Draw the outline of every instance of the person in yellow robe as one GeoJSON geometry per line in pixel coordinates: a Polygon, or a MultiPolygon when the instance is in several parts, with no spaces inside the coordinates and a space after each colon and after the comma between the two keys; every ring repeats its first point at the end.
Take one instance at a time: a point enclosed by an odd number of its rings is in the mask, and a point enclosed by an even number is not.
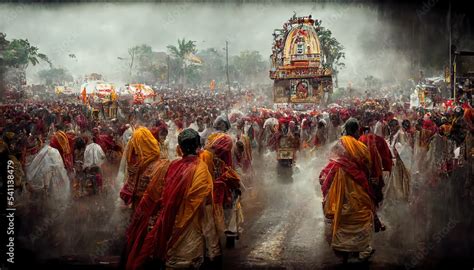
{"type": "Polygon", "coordinates": [[[345,133],[334,147],[328,164],[322,171],[319,178],[323,195],[323,211],[327,221],[327,236],[330,244],[335,253],[347,261],[350,255],[356,254],[354,260],[368,260],[374,251],[372,247],[372,236],[374,231],[375,197],[374,191],[369,183],[369,170],[371,163],[369,150],[363,143],[357,140],[359,132],[359,125],[356,119],[350,117],[345,124],[345,133]]]}
{"type": "Polygon", "coordinates": [[[160,154],[160,150],[158,142],[151,133],[151,131],[144,127],[139,127],[134,132],[130,140],[127,145],[124,155],[126,162],[125,171],[126,169],[126,177],[124,185],[120,192],[120,196],[127,206],[131,204],[133,209],[135,209],[142,197],[151,179],[151,175],[156,162],[159,160],[160,154]]]}

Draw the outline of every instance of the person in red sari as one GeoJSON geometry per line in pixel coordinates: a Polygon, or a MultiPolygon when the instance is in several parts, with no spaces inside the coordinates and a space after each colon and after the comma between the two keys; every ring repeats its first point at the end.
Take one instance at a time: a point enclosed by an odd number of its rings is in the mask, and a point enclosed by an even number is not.
{"type": "MultiPolygon", "coordinates": [[[[370,158],[372,162],[372,166],[370,169],[370,184],[374,192],[375,199],[374,204],[378,207],[383,200],[383,194],[382,190],[385,185],[383,172],[391,172],[393,164],[391,151],[386,142],[384,138],[369,132],[370,132],[370,127],[364,127],[364,134],[358,139],[367,146],[370,153],[370,158]]],[[[375,231],[385,230],[385,226],[381,223],[377,216],[375,216],[375,231]]]]}
{"type": "Polygon", "coordinates": [[[364,134],[358,139],[367,146],[370,153],[371,160],[372,162],[372,166],[370,171],[371,183],[374,187],[374,191],[376,191],[377,199],[376,203],[379,204],[383,199],[382,188],[384,185],[383,172],[391,172],[393,164],[391,151],[386,142],[385,139],[377,135],[370,133],[370,129],[368,127],[364,129],[364,134]]]}
{"type": "Polygon", "coordinates": [[[122,268],[128,263],[128,269],[133,269],[134,256],[138,255],[143,245],[145,238],[155,223],[162,209],[162,202],[163,190],[165,183],[165,177],[171,162],[167,159],[160,159],[154,166],[151,180],[133,215],[129,226],[126,232],[126,246],[121,260],[122,268]]]}
{"type": "Polygon", "coordinates": [[[74,154],[74,138],[72,134],[66,134],[63,130],[62,126],[59,126],[57,131],[53,135],[50,142],[50,146],[58,150],[62,158],[65,167],[68,172],[72,172],[74,167],[73,152],[74,154]]]}
{"type": "Polygon", "coordinates": [[[362,261],[368,260],[374,252],[372,245],[372,235],[374,230],[375,196],[373,189],[369,182],[371,162],[369,149],[361,142],[357,140],[359,136],[359,123],[353,118],[349,118],[344,127],[344,134],[333,148],[329,162],[321,172],[319,179],[323,196],[323,212],[327,220],[327,239],[336,254],[347,260],[351,254],[356,254],[355,260],[362,261]]]}
{"type": "Polygon", "coordinates": [[[220,234],[225,233],[227,244],[230,248],[239,236],[241,229],[240,227],[243,220],[243,216],[240,201],[241,189],[240,191],[241,184],[240,177],[234,168],[232,156],[233,142],[231,136],[225,133],[220,132],[209,135],[205,149],[200,154],[201,159],[205,161],[212,175],[214,183],[214,192],[213,196],[215,205],[216,219],[217,224],[220,234]]]}
{"type": "Polygon", "coordinates": [[[129,232],[129,242],[134,241],[132,249],[127,255],[126,269],[160,268],[183,268],[188,269],[199,268],[204,260],[206,248],[206,236],[208,232],[203,229],[205,220],[213,217],[208,215],[205,206],[212,203],[212,193],[213,187],[212,178],[205,162],[201,160],[197,154],[200,144],[199,134],[194,129],[186,129],[178,135],[178,143],[183,157],[175,160],[170,163],[163,180],[157,180],[146,190],[150,192],[154,189],[157,193],[155,199],[144,197],[135,215],[141,215],[145,217],[142,222],[132,222],[129,232]],[[158,208],[160,212],[151,230],[144,235],[144,225],[148,224],[147,215],[158,208]],[[133,232],[138,232],[139,238],[133,238],[138,234],[133,232]],[[142,225],[137,230],[137,223],[142,225]]]}
{"type": "Polygon", "coordinates": [[[113,137],[112,136],[112,135],[105,133],[101,133],[99,129],[98,128],[94,128],[93,131],[93,136],[96,143],[99,144],[105,153],[108,153],[113,150],[117,148],[113,137]]]}

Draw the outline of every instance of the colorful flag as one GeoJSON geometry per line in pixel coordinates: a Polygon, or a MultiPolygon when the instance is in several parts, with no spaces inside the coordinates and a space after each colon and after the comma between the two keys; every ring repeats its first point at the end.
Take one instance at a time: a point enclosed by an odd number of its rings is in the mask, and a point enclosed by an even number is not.
{"type": "Polygon", "coordinates": [[[198,64],[202,64],[203,62],[202,60],[191,52],[187,54],[186,53],[185,59],[193,63],[198,64]]]}

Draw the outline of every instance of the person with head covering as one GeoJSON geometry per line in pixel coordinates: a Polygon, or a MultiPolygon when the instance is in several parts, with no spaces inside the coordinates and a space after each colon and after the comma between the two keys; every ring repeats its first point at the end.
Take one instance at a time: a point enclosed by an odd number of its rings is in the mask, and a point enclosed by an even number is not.
{"type": "Polygon", "coordinates": [[[345,261],[350,255],[355,254],[355,260],[363,261],[368,260],[374,251],[372,247],[372,237],[374,229],[375,201],[375,195],[369,180],[371,164],[370,153],[368,149],[362,142],[358,141],[359,135],[359,125],[357,120],[349,117],[344,126],[344,134],[333,148],[331,153],[329,162],[320,173],[319,180],[323,196],[323,213],[328,220],[327,234],[329,242],[336,255],[342,256],[345,261]]]}
{"type": "Polygon", "coordinates": [[[240,202],[241,187],[240,178],[234,167],[232,155],[234,143],[230,135],[223,133],[215,133],[209,136],[204,150],[200,154],[201,159],[205,161],[213,178],[214,184],[214,192],[213,196],[217,215],[217,223],[220,233],[224,233],[228,239],[230,244],[239,234],[241,230],[240,226],[243,220],[240,202]]]}
{"type": "Polygon", "coordinates": [[[120,192],[120,196],[127,205],[131,204],[133,209],[138,205],[150,181],[155,163],[159,160],[160,150],[158,142],[147,128],[143,127],[138,127],[133,134],[127,145],[124,155],[126,162],[126,177],[124,185],[120,192]]]}
{"type": "Polygon", "coordinates": [[[453,112],[452,126],[450,134],[451,139],[456,142],[456,146],[460,147],[459,152],[459,157],[458,161],[460,166],[463,166],[465,162],[469,161],[469,160],[472,155],[472,151],[473,141],[472,136],[473,132],[472,115],[472,108],[468,108],[465,110],[460,106],[456,106],[453,112]]]}
{"type": "Polygon", "coordinates": [[[135,269],[136,258],[141,252],[145,238],[155,223],[161,212],[163,206],[162,203],[163,190],[165,185],[165,179],[170,163],[169,159],[162,159],[160,158],[154,166],[150,182],[147,187],[140,202],[132,215],[131,221],[126,232],[126,242],[125,251],[121,259],[122,266],[128,269],[135,269]]]}
{"type": "Polygon", "coordinates": [[[372,166],[370,172],[370,184],[372,185],[376,198],[375,204],[377,206],[382,202],[383,198],[382,188],[385,186],[384,177],[384,172],[391,173],[393,164],[391,151],[384,138],[381,137],[370,132],[370,127],[367,126],[363,128],[365,132],[360,136],[359,141],[363,142],[367,146],[370,153],[371,161],[372,166]]]}
{"type": "Polygon", "coordinates": [[[43,146],[43,143],[41,139],[41,135],[37,135],[35,136],[31,134],[29,134],[26,140],[24,152],[24,154],[22,158],[22,165],[25,166],[27,165],[25,164],[29,164],[36,154],[40,151],[43,146]]]}
{"type": "Polygon", "coordinates": [[[234,162],[236,166],[240,167],[244,173],[251,171],[252,157],[252,151],[251,140],[247,132],[245,132],[245,122],[243,119],[242,122],[238,127],[237,134],[237,140],[235,149],[233,149],[234,162]]]}
{"type": "Polygon", "coordinates": [[[329,114],[330,123],[327,128],[328,130],[328,136],[327,134],[328,139],[328,143],[334,142],[340,138],[342,131],[341,120],[340,115],[337,109],[335,108],[334,108],[330,110],[330,116],[329,114]]]}
{"type": "MultiPolygon", "coordinates": [[[[206,220],[213,219],[212,210],[212,197],[213,185],[212,178],[205,162],[200,159],[197,152],[200,147],[200,140],[199,135],[194,129],[185,129],[178,135],[178,141],[183,157],[175,160],[170,163],[164,176],[160,173],[154,179],[142,200],[136,214],[139,214],[141,210],[149,208],[156,208],[159,214],[150,231],[143,237],[144,231],[140,234],[143,239],[128,239],[135,242],[131,252],[127,253],[126,269],[141,269],[149,267],[172,269],[176,268],[191,269],[197,269],[203,264],[205,255],[209,253],[209,246],[207,240],[210,233],[206,224],[206,220]],[[147,202],[153,203],[152,207],[144,207],[147,202]]],[[[128,231],[134,230],[134,221],[128,231]]],[[[145,212],[145,221],[147,216],[145,212]]]]}
{"type": "Polygon", "coordinates": [[[124,131],[122,135],[122,147],[125,148],[128,142],[132,136],[133,132],[134,132],[134,128],[133,126],[129,124],[125,124],[124,127],[124,131]]]}
{"type": "Polygon", "coordinates": [[[74,135],[70,133],[66,134],[63,130],[64,128],[61,126],[59,126],[57,131],[53,135],[51,139],[50,145],[54,148],[58,150],[63,160],[65,168],[68,172],[72,172],[74,165],[73,155],[74,153],[74,135]]]}
{"type": "MultiPolygon", "coordinates": [[[[4,159],[1,163],[5,162],[5,172],[7,171],[7,164],[9,169],[8,170],[12,170],[14,178],[13,179],[13,185],[15,190],[23,191],[23,187],[26,182],[26,179],[22,164],[19,159],[21,153],[17,150],[13,149],[0,137],[0,154],[4,159]]],[[[5,174],[5,180],[5,184],[7,179],[5,174]]]]}
{"type": "Polygon", "coordinates": [[[222,132],[224,133],[228,131],[231,127],[230,121],[228,119],[226,115],[219,115],[214,122],[213,126],[215,130],[219,131],[217,132],[222,132]]]}
{"type": "Polygon", "coordinates": [[[375,114],[376,122],[374,126],[374,134],[381,137],[385,138],[386,134],[386,122],[385,122],[382,114],[380,113],[375,114]]]}
{"type": "Polygon", "coordinates": [[[314,146],[319,147],[323,146],[327,143],[328,139],[328,133],[327,122],[323,119],[319,119],[319,120],[317,123],[317,127],[316,131],[314,135],[314,146]]]}
{"type": "Polygon", "coordinates": [[[105,153],[109,153],[115,149],[117,148],[115,141],[112,135],[105,132],[104,133],[104,129],[101,130],[100,128],[94,128],[93,131],[93,138],[96,144],[97,143],[101,147],[104,152],[105,153]]]}
{"type": "Polygon", "coordinates": [[[428,167],[424,171],[427,175],[426,179],[430,180],[428,183],[432,186],[439,184],[439,180],[443,179],[448,180],[447,178],[453,169],[455,142],[449,139],[451,129],[451,125],[450,125],[445,117],[443,117],[437,132],[433,135],[429,145],[428,151],[426,156],[428,167]]]}
{"type": "Polygon", "coordinates": [[[388,125],[390,130],[389,141],[390,150],[391,150],[393,158],[393,167],[392,172],[388,178],[384,191],[385,199],[394,202],[404,201],[407,202],[409,198],[410,190],[411,173],[410,172],[412,161],[412,155],[413,151],[409,143],[408,137],[401,127],[399,122],[396,118],[389,120],[388,125]]]}
{"type": "Polygon", "coordinates": [[[83,167],[85,168],[96,167],[101,167],[104,163],[106,159],[105,153],[102,148],[97,142],[97,138],[95,136],[86,147],[85,146],[83,167]]]}
{"type": "Polygon", "coordinates": [[[415,139],[415,130],[410,120],[406,119],[405,118],[402,122],[402,123],[401,127],[406,134],[407,136],[407,138],[412,149],[414,149],[415,139]]]}
{"type": "Polygon", "coordinates": [[[422,172],[425,171],[428,166],[428,160],[426,159],[429,148],[429,146],[434,134],[437,133],[438,129],[436,125],[431,119],[431,113],[427,113],[423,115],[423,118],[418,119],[417,127],[417,131],[415,134],[414,157],[413,172],[417,174],[417,175],[422,172]]]}
{"type": "Polygon", "coordinates": [[[65,201],[69,199],[70,183],[69,178],[64,166],[63,159],[60,154],[59,150],[47,144],[35,155],[31,163],[26,166],[26,175],[28,180],[27,184],[30,191],[39,198],[45,195],[55,201],[65,201]]]}

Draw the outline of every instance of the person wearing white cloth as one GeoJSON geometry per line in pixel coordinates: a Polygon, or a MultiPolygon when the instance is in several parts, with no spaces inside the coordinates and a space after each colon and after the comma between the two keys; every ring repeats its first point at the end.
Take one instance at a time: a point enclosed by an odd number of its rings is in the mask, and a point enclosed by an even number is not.
{"type": "Polygon", "coordinates": [[[105,161],[106,156],[101,146],[94,141],[94,142],[91,143],[87,145],[84,154],[84,161],[83,168],[94,167],[94,166],[101,167],[101,166],[105,161]]]}
{"type": "Polygon", "coordinates": [[[28,181],[29,190],[35,193],[44,192],[47,196],[56,200],[65,201],[69,198],[70,192],[70,182],[59,151],[48,144],[46,144],[35,157],[26,169],[28,181]]]}

